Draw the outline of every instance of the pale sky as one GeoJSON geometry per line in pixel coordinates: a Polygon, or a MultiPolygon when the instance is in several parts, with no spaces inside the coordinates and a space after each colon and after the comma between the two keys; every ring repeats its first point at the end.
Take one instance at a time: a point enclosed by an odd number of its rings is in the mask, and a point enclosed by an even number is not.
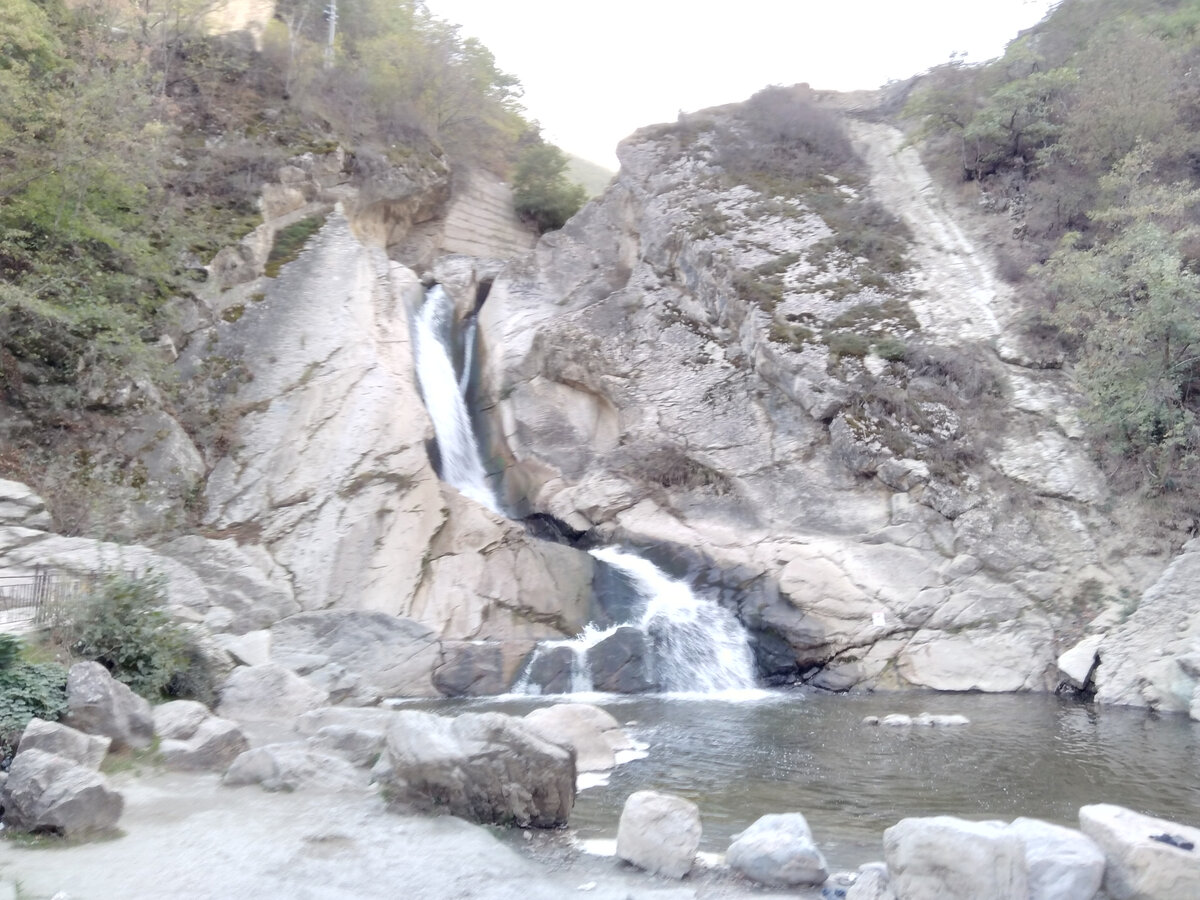
{"type": "Polygon", "coordinates": [[[678,113],[743,100],[767,85],[807,82],[816,89],[869,89],[919,73],[964,51],[972,61],[1000,56],[1007,42],[1042,18],[1054,0],[725,0],[609,0],[599,3],[576,0],[427,0],[428,9],[439,17],[461,25],[464,35],[479,38],[494,54],[501,69],[517,76],[525,87],[524,104],[530,116],[539,121],[547,138],[566,150],[615,170],[615,144],[641,126],[675,120],[678,113]]]}

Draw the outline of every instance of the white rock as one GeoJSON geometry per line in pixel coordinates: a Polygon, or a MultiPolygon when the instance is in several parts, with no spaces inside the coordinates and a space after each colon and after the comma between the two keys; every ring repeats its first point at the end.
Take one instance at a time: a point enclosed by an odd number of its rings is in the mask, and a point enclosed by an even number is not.
{"type": "Polygon", "coordinates": [[[726,853],[726,861],[729,866],[752,880],[766,885],[788,887],[823,884],[828,876],[828,868],[824,857],[816,846],[810,829],[803,815],[798,813],[764,815],[734,839],[726,853]]]}
{"type": "Polygon", "coordinates": [[[1097,654],[1105,635],[1097,634],[1083,639],[1058,657],[1057,668],[1065,683],[1078,690],[1088,685],[1097,664],[1097,654]]]}
{"type": "Polygon", "coordinates": [[[309,789],[314,790],[343,790],[361,788],[366,784],[362,773],[342,757],[320,753],[302,741],[267,745],[242,752],[232,763],[222,779],[226,786],[258,784],[268,791],[309,789]]]}
{"type": "Polygon", "coordinates": [[[123,809],[123,800],[120,794],[108,787],[106,780],[100,773],[59,756],[36,749],[28,749],[15,757],[0,793],[0,805],[4,810],[4,823],[7,828],[24,831],[51,831],[68,837],[108,831],[114,827],[123,809]]]}
{"type": "Polygon", "coordinates": [[[538,733],[548,740],[573,748],[576,754],[576,772],[590,772],[605,771],[615,766],[615,751],[636,749],[635,742],[629,737],[616,719],[600,708],[589,704],[563,703],[534,710],[523,718],[538,733]]]}
{"type": "Polygon", "coordinates": [[[652,791],[640,791],[633,794],[626,800],[618,825],[616,852],[618,857],[652,873],[680,879],[691,869],[702,833],[698,806],[688,800],[669,794],[652,791]]]}
{"type": "Polygon", "coordinates": [[[165,739],[185,740],[191,737],[205,720],[212,716],[212,712],[204,704],[191,700],[176,700],[157,705],[153,709],[154,730],[159,737],[165,739]]]}
{"type": "Polygon", "coordinates": [[[1007,830],[1023,842],[1028,875],[1030,900],[1092,900],[1100,888],[1105,868],[1105,856],[1097,844],[1081,832],[1034,819],[1018,818],[1009,825],[1007,830]]]}
{"type": "Polygon", "coordinates": [[[109,737],[93,734],[88,734],[65,725],[45,721],[35,717],[31,719],[22,733],[17,750],[18,754],[27,750],[36,749],[65,758],[77,764],[93,770],[99,769],[112,741],[109,737]]]}
{"type": "Polygon", "coordinates": [[[846,891],[845,900],[897,900],[896,894],[891,887],[889,874],[885,862],[867,863],[860,867],[853,885],[846,891]]]}
{"type": "Polygon", "coordinates": [[[250,666],[263,664],[271,661],[271,638],[270,631],[262,629],[238,635],[230,634],[220,634],[216,636],[218,644],[223,649],[228,652],[237,664],[250,666]]]}
{"type": "Polygon", "coordinates": [[[924,818],[906,818],[884,832],[884,850],[893,888],[902,900],[1028,900],[1028,884],[1023,843],[1000,824],[992,822],[977,823],[946,816],[924,818]]]}
{"type": "Polygon", "coordinates": [[[165,764],[170,768],[184,770],[200,770],[223,771],[241,754],[249,749],[249,743],[237,722],[211,715],[203,721],[186,740],[170,739],[162,741],[159,750],[165,764]]]}
{"type": "Polygon", "coordinates": [[[1081,830],[1099,845],[1107,859],[1103,887],[1112,900],[1160,900],[1200,897],[1200,829],[1140,814],[1114,805],[1099,804],[1081,807],[1079,815],[1081,830]],[[1191,845],[1190,850],[1178,845],[1191,845]]]}

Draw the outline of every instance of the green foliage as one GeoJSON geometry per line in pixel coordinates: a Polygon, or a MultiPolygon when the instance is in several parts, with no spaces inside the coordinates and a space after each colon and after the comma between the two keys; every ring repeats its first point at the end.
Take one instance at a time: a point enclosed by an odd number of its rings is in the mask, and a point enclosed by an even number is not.
{"type": "Polygon", "coordinates": [[[149,699],[188,695],[203,697],[212,687],[198,682],[196,667],[202,661],[187,631],[171,619],[165,608],[167,593],[165,577],[154,572],[138,575],[110,571],[99,578],[94,588],[76,607],[61,611],[53,630],[56,640],[75,656],[101,663],[119,680],[149,699]]]}
{"type": "Polygon", "coordinates": [[[568,159],[559,148],[536,138],[527,144],[519,156],[512,182],[515,207],[520,216],[530,222],[542,233],[560,228],[586,202],[586,192],[582,187],[569,181],[565,175],[568,159]]]}
{"type": "Polygon", "coordinates": [[[22,642],[12,634],[0,635],[0,766],[6,768],[15,752],[21,734],[32,718],[55,721],[65,712],[67,672],[63,666],[53,663],[28,663],[20,661],[22,642]]]}

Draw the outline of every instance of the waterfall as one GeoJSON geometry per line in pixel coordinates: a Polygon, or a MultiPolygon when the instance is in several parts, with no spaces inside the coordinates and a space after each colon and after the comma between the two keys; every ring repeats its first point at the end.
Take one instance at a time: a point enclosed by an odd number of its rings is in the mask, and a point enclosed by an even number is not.
{"type": "MultiPolygon", "coordinates": [[[[465,365],[461,379],[456,375],[451,353],[454,311],[453,302],[439,284],[426,291],[426,299],[416,319],[416,362],[418,379],[434,429],[441,460],[441,478],[463,494],[495,512],[500,513],[498,501],[488,483],[473,430],[464,394],[470,374],[465,365]]],[[[473,327],[468,337],[475,337],[473,327]]]]}
{"type": "MultiPolygon", "coordinates": [[[[539,662],[556,653],[559,670],[555,690],[582,692],[594,690],[590,651],[610,638],[631,637],[617,634],[623,629],[641,631],[632,636],[645,650],[637,691],[651,687],[670,692],[714,693],[754,688],[754,665],[745,634],[733,615],[716,604],[696,597],[685,583],[670,578],[645,559],[613,547],[590,550],[595,558],[625,575],[637,595],[630,622],[604,629],[590,625],[575,639],[541,642],[514,689],[519,693],[541,693],[543,682],[534,678],[539,662]]],[[[429,289],[415,322],[417,376],[434,429],[441,460],[440,477],[467,497],[502,515],[498,502],[487,480],[466,402],[475,333],[474,318],[466,323],[463,368],[457,373],[453,362],[454,328],[454,303],[439,284],[429,289]]]]}
{"type": "Polygon", "coordinates": [[[601,630],[589,624],[577,639],[541,642],[514,690],[518,693],[538,693],[542,690],[532,677],[540,660],[562,648],[571,653],[570,693],[594,690],[589,651],[624,628],[634,627],[643,633],[648,651],[647,668],[657,689],[665,692],[712,693],[749,690],[755,687],[753,658],[745,632],[732,614],[715,603],[697,597],[686,583],[670,578],[649,561],[613,546],[591,550],[591,555],[626,575],[640,600],[632,621],[601,630]]]}

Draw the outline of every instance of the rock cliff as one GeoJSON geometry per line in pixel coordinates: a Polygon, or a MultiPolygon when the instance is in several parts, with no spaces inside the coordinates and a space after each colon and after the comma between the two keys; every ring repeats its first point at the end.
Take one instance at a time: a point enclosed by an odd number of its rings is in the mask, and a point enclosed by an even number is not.
{"type": "Polygon", "coordinates": [[[849,123],[866,171],[858,181],[826,178],[849,204],[881,203],[901,218],[910,235],[906,266],[885,281],[873,260],[829,250],[841,210],[799,193],[777,193],[731,176],[729,143],[745,125],[736,106],[639,132],[620,146],[621,172],[606,194],[498,276],[480,316],[484,360],[483,405],[489,410],[491,455],[505,460],[504,481],[512,503],[555,515],[574,527],[637,546],[717,593],[757,636],[759,667],[777,679],[801,678],[829,688],[918,686],[948,690],[1041,690],[1057,686],[1056,657],[1090,627],[1102,628],[1127,597],[1138,595],[1165,566],[1160,546],[1125,533],[1113,519],[1111,494],[1080,440],[1070,379],[1023,344],[1009,323],[1016,303],[994,275],[988,255],[943,207],[917,157],[892,127],[862,119],[849,123]]]}

